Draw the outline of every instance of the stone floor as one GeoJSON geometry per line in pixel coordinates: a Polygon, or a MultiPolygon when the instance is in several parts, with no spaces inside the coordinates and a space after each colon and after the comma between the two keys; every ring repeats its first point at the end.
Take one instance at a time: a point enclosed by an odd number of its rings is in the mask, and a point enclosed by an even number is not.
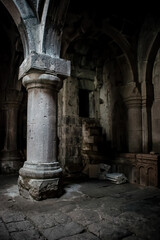
{"type": "Polygon", "coordinates": [[[127,240],[141,240],[143,239],[160,240],[160,189],[152,187],[142,187],[127,183],[117,185],[108,181],[96,180],[90,180],[85,182],[81,182],[77,180],[73,182],[69,181],[65,183],[65,194],[59,198],[45,200],[41,201],[27,200],[19,196],[17,185],[17,176],[0,176],[0,240],[54,240],[58,239],[63,240],[96,240],[100,239],[109,240],[116,240],[120,239],[127,240]]]}

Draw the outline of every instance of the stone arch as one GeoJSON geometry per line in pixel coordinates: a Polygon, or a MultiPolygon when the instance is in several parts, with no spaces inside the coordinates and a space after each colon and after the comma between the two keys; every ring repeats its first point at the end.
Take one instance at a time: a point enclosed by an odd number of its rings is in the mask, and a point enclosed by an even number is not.
{"type": "Polygon", "coordinates": [[[152,119],[152,111],[154,99],[154,95],[153,74],[153,70],[156,57],[157,54],[160,47],[160,31],[159,33],[160,22],[153,30],[153,32],[148,32],[147,25],[146,27],[147,23],[146,21],[142,27],[139,44],[139,52],[138,56],[139,60],[139,78],[141,83],[142,99],[142,115],[143,137],[143,152],[149,152],[153,150],[153,143],[152,124],[153,126],[152,119]]]}
{"type": "Polygon", "coordinates": [[[23,8],[20,3],[21,2],[16,2],[13,0],[14,1],[7,0],[3,0],[1,1],[7,10],[10,14],[14,21],[20,34],[22,43],[23,44],[24,54],[25,58],[28,55],[29,51],[29,45],[31,45],[31,39],[28,38],[31,37],[31,34],[28,33],[25,25],[22,20],[23,19],[27,19],[27,17],[34,17],[34,15],[32,11],[28,6],[26,1],[23,1],[23,8]]]}
{"type": "Polygon", "coordinates": [[[160,27],[160,22],[155,20],[157,19],[150,15],[148,18],[144,19],[143,25],[142,25],[139,37],[138,48],[138,66],[139,82],[141,83],[142,103],[142,140],[143,138],[142,146],[143,152],[146,153],[152,151],[152,119],[151,115],[152,115],[151,111],[154,99],[154,90],[152,80],[152,76],[154,64],[159,47],[160,39],[159,31],[160,27]],[[148,26],[152,26],[149,29],[148,26]]]}
{"type": "Polygon", "coordinates": [[[19,129],[18,130],[19,120],[19,113],[21,106],[23,94],[21,81],[18,81],[18,75],[19,67],[23,60],[23,49],[21,40],[20,35],[15,22],[9,12],[3,4],[4,3],[0,3],[0,16],[1,36],[0,59],[1,59],[0,78],[0,113],[1,117],[0,124],[0,129],[2,137],[1,141],[0,154],[0,172],[5,173],[13,173],[17,172],[22,165],[21,150],[19,146],[19,133],[18,135],[19,129]]]}
{"type": "Polygon", "coordinates": [[[160,140],[160,127],[159,123],[160,119],[159,112],[158,110],[160,106],[159,98],[160,94],[160,84],[159,71],[156,67],[156,59],[157,59],[159,63],[159,58],[158,51],[160,51],[160,34],[158,31],[156,38],[155,38],[153,43],[148,57],[146,73],[146,87],[147,95],[148,103],[147,101],[148,109],[148,121],[149,141],[150,149],[154,151],[159,153],[160,151],[160,146],[159,142],[160,140]]]}
{"type": "Polygon", "coordinates": [[[128,63],[129,69],[130,67],[131,77],[132,81],[137,83],[138,79],[138,75],[135,58],[132,51],[131,47],[129,43],[123,35],[117,30],[113,27],[108,24],[105,24],[105,27],[103,27],[103,31],[104,33],[112,38],[124,53],[128,63]]]}
{"type": "MultiPolygon", "coordinates": [[[[131,81],[136,82],[138,86],[138,72],[136,64],[136,60],[130,45],[126,38],[116,29],[108,24],[105,24],[102,29],[100,33],[106,35],[106,37],[110,37],[119,47],[124,54],[128,63],[128,67],[129,67],[131,81]]],[[[61,55],[64,57],[70,45],[78,39],[85,34],[86,36],[88,29],[89,29],[91,24],[89,20],[89,23],[84,27],[86,28],[82,30],[83,22],[80,23],[80,28],[77,28],[76,31],[72,31],[71,29],[67,29],[70,34],[70,38],[64,39],[64,40],[61,51],[61,55]]],[[[67,31],[66,29],[66,33],[67,35],[67,31]]]]}
{"type": "Polygon", "coordinates": [[[1,51],[2,51],[7,54],[8,59],[7,63],[4,58],[2,63],[5,67],[7,69],[2,71],[6,71],[6,76],[7,80],[5,82],[5,87],[0,87],[1,91],[6,90],[10,88],[16,89],[20,91],[21,87],[21,83],[18,79],[18,75],[19,67],[22,62],[24,58],[24,52],[23,45],[19,30],[18,29],[11,15],[3,3],[0,3],[1,11],[1,39],[4,39],[2,44],[1,45],[1,51]]]}
{"type": "MultiPolygon", "coordinates": [[[[83,39],[83,35],[86,42],[87,36],[89,39],[89,34],[92,32],[90,39],[94,38],[93,39],[92,43],[97,40],[96,39],[97,35],[100,36],[103,34],[106,38],[108,42],[108,40],[114,44],[113,49],[114,49],[115,44],[118,50],[119,49],[121,53],[119,54],[123,55],[123,61],[125,61],[128,71],[127,79],[125,83],[123,83],[127,85],[128,82],[133,82],[134,84],[133,88],[139,87],[138,88],[140,92],[138,81],[138,74],[136,56],[130,44],[124,34],[119,30],[118,30],[109,24],[108,23],[104,23],[102,28],[98,31],[96,27],[94,29],[93,24],[89,18],[86,25],[85,23],[84,25],[85,17],[84,18],[84,19],[80,21],[78,26],[75,30],[71,25],[69,29],[68,27],[68,33],[66,29],[63,33],[67,35],[69,33],[70,38],[65,39],[65,35],[64,34],[62,49],[61,53],[63,57],[65,56],[71,45],[73,45],[77,40],[82,39],[83,39]]],[[[106,58],[105,56],[101,56],[106,54],[103,51],[98,54],[97,60],[101,58],[101,66],[104,65],[106,58]]],[[[124,102],[123,101],[124,96],[120,94],[120,98],[116,100],[124,102]]],[[[101,77],[102,79],[103,72],[103,68],[102,66],[101,77]]],[[[109,140],[108,142],[111,146],[110,142],[112,137],[109,137],[109,140]]],[[[124,143],[123,150],[123,152],[126,148],[125,144],[124,143]]],[[[99,81],[100,85],[101,85],[103,81],[101,78],[100,82],[99,81]]],[[[126,68],[122,69],[120,70],[123,71],[123,69],[126,74],[126,68]]],[[[120,82],[119,84],[118,82],[119,86],[120,88],[120,82]]],[[[93,52],[95,48],[93,48],[93,52]]],[[[128,86],[125,87],[128,88],[128,86]]],[[[99,46],[101,45],[100,43],[99,46]]],[[[109,134],[112,135],[114,134],[109,134]]]]}
{"type": "Polygon", "coordinates": [[[156,57],[157,54],[159,49],[160,49],[160,32],[158,32],[157,35],[152,43],[152,45],[150,49],[148,51],[147,62],[146,67],[146,71],[145,80],[147,85],[146,92],[147,90],[148,101],[151,101],[147,103],[151,105],[152,105],[153,99],[154,99],[154,95],[152,85],[152,79],[153,69],[156,57]]]}

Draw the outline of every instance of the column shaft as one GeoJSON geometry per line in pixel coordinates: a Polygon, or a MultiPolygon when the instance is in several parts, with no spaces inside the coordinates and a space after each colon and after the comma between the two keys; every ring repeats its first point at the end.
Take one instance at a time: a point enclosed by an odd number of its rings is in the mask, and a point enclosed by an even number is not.
{"type": "Polygon", "coordinates": [[[138,153],[142,151],[142,116],[141,103],[141,99],[139,98],[130,98],[132,99],[127,99],[125,102],[127,106],[128,110],[128,130],[127,128],[128,136],[128,151],[134,153],[138,153]]]}
{"type": "Polygon", "coordinates": [[[12,104],[7,104],[6,109],[6,134],[4,148],[5,151],[13,151],[17,150],[17,119],[18,109],[16,105],[12,104]]]}
{"type": "Polygon", "coordinates": [[[37,88],[32,88],[28,90],[28,117],[27,142],[28,140],[27,149],[27,157],[28,163],[34,163],[32,164],[41,163],[49,163],[56,162],[56,157],[57,159],[56,153],[57,149],[56,148],[57,133],[56,124],[56,116],[57,92],[51,89],[37,88]]]}

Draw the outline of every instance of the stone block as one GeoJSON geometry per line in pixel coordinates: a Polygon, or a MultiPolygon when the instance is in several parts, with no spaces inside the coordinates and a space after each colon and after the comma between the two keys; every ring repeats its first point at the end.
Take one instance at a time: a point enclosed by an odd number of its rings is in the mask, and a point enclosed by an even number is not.
{"type": "Polygon", "coordinates": [[[23,221],[17,222],[11,222],[7,224],[7,229],[10,231],[8,232],[25,231],[29,230],[34,229],[34,226],[27,220],[23,221]]]}
{"type": "Polygon", "coordinates": [[[20,194],[25,198],[37,200],[41,200],[49,198],[59,197],[62,193],[63,192],[62,187],[61,180],[60,178],[46,179],[32,179],[19,176],[18,182],[19,190],[20,194]]]}
{"type": "Polygon", "coordinates": [[[7,211],[6,211],[2,213],[1,213],[3,221],[7,224],[7,223],[16,222],[21,222],[25,220],[25,215],[19,211],[14,212],[10,212],[9,210],[7,211]]]}
{"type": "Polygon", "coordinates": [[[31,230],[23,231],[19,232],[15,232],[11,233],[12,240],[13,239],[20,240],[24,239],[22,240],[29,240],[27,239],[33,240],[37,239],[42,240],[44,240],[44,237],[35,229],[31,230]]]}
{"type": "Polygon", "coordinates": [[[51,228],[46,229],[42,231],[43,235],[47,238],[45,239],[52,240],[61,239],[65,237],[74,236],[72,235],[78,234],[84,231],[84,229],[81,225],[74,222],[70,222],[65,225],[56,226],[51,228]]]}
{"type": "Polygon", "coordinates": [[[0,222],[0,239],[4,240],[2,239],[6,240],[4,239],[9,240],[10,238],[9,233],[7,229],[4,224],[5,223],[0,222]]]}
{"type": "Polygon", "coordinates": [[[22,63],[19,70],[19,79],[23,78],[28,72],[32,70],[37,69],[40,71],[44,72],[47,70],[54,73],[64,76],[70,76],[70,61],[59,58],[54,58],[46,54],[30,53],[32,54],[28,55],[22,63]]]}

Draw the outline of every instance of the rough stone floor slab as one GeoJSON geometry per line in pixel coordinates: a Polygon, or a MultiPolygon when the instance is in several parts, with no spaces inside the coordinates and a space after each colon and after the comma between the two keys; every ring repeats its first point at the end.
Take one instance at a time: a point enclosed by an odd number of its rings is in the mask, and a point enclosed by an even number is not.
{"type": "Polygon", "coordinates": [[[19,195],[17,184],[18,176],[4,176],[0,175],[0,240],[87,240],[96,240],[100,239],[105,240],[160,240],[160,189],[153,187],[142,187],[132,184],[126,183],[117,185],[108,181],[100,180],[91,180],[81,181],[77,180],[67,181],[64,186],[65,192],[60,198],[49,199],[41,201],[27,200],[19,195]]]}

